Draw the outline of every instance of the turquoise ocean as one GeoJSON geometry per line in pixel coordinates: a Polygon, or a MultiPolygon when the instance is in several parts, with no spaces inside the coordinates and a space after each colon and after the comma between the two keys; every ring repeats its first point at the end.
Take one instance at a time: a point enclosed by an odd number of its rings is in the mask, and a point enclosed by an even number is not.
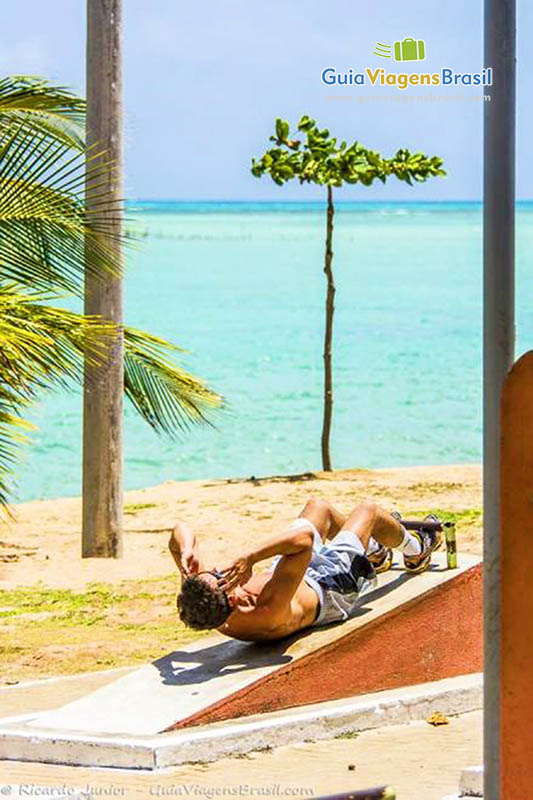
{"type": "MultiPolygon", "coordinates": [[[[325,209],[321,203],[171,202],[137,202],[128,208],[129,223],[139,235],[139,243],[130,255],[125,287],[126,322],[166,337],[190,351],[181,362],[226,397],[226,407],[213,428],[196,428],[176,442],[155,435],[127,405],[125,427],[125,488],[138,488],[172,480],[293,473],[319,469],[322,404],[322,352],[325,281],[322,270],[325,209]]],[[[335,368],[335,402],[332,454],[334,467],[371,467],[478,462],[481,454],[482,213],[480,203],[349,203],[338,203],[335,220],[334,265],[337,288],[334,354],[335,368]]],[[[39,428],[18,472],[18,500],[80,494],[81,478],[81,397],[78,391],[48,395],[32,415],[39,428]]],[[[519,352],[533,346],[533,203],[521,203],[517,219],[517,319],[519,352]]]]}

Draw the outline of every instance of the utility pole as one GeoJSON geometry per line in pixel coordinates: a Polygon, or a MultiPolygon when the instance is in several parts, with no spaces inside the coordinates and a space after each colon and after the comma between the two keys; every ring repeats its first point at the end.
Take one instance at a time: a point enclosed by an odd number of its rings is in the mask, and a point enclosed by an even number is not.
{"type": "MultiPolygon", "coordinates": [[[[83,414],[83,478],[82,557],[118,557],[122,555],[122,525],[123,503],[122,473],[123,449],[123,341],[121,329],[122,321],[122,280],[116,276],[96,277],[85,275],[85,314],[101,316],[119,326],[119,333],[110,343],[104,359],[97,365],[85,363],[83,414]]],[[[88,212],[108,231],[110,242],[120,255],[122,224],[119,211],[122,191],[122,0],[87,0],[86,92],[87,96],[87,143],[91,152],[103,154],[98,158],[113,165],[99,179],[97,189],[88,179],[86,187],[86,203],[88,212]],[[109,200],[103,206],[101,195],[104,188],[109,200]]],[[[98,162],[91,159],[91,168],[98,162]]]]}
{"type": "Polygon", "coordinates": [[[514,270],[515,184],[516,0],[485,0],[484,40],[485,44],[485,67],[493,68],[493,84],[489,101],[484,102],[484,511],[484,688],[485,745],[484,750],[485,800],[500,800],[500,676],[501,672],[500,649],[501,638],[500,449],[500,410],[503,382],[514,361],[515,351],[515,287],[514,270]]]}

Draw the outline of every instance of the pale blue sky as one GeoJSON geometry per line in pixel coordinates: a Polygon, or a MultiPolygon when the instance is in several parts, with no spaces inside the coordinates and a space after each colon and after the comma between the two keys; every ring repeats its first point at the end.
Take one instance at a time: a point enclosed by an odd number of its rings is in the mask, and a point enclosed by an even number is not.
{"type": "MultiPolygon", "coordinates": [[[[482,0],[402,0],[375,0],[370,4],[349,0],[231,0],[188,3],[177,0],[125,0],[125,74],[126,193],[129,198],[219,199],[301,199],[321,196],[320,190],[293,184],[280,189],[265,178],[257,181],[249,173],[250,156],[262,153],[277,114],[292,120],[307,112],[342,137],[358,140],[387,154],[401,145],[443,155],[450,177],[410,189],[399,183],[369,189],[351,188],[341,193],[345,199],[479,199],[481,192],[482,103],[360,103],[357,99],[378,90],[323,86],[319,75],[326,66],[341,71],[381,66],[397,71],[401,65],[372,56],[375,41],[390,43],[407,36],[426,39],[427,60],[416,69],[433,72],[446,65],[464,73],[482,68],[482,0]],[[354,95],[353,99],[331,99],[331,95],[354,95]]],[[[0,38],[0,70],[4,73],[38,73],[84,92],[85,0],[20,0],[4,14],[0,38]]],[[[521,198],[533,198],[533,164],[529,154],[532,125],[533,51],[531,44],[533,6],[521,0],[519,12],[518,193],[521,198]]],[[[437,86],[435,94],[449,94],[455,91],[437,86]]],[[[477,89],[461,89],[461,93],[473,95],[477,89]]]]}

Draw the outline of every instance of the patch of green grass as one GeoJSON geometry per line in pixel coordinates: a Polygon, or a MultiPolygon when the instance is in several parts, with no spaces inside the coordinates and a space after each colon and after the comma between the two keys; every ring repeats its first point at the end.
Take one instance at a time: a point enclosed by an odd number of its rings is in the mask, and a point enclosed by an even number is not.
{"type": "Polygon", "coordinates": [[[26,652],[28,648],[21,646],[10,645],[0,646],[0,654],[4,656],[16,654],[17,655],[26,652]]]}
{"type": "Polygon", "coordinates": [[[146,502],[148,503],[140,503],[126,504],[124,507],[124,514],[135,514],[141,511],[157,507],[156,503],[146,502]]]}
{"type": "Polygon", "coordinates": [[[434,493],[460,490],[464,488],[464,484],[456,482],[448,482],[445,481],[441,482],[419,482],[408,486],[408,490],[414,491],[436,492],[434,493]]]}
{"type": "Polygon", "coordinates": [[[75,625],[79,624],[83,625],[92,624],[105,616],[105,611],[118,603],[128,600],[129,596],[125,593],[118,593],[107,585],[93,584],[84,592],[75,592],[71,590],[53,589],[47,589],[41,586],[35,587],[24,587],[11,590],[0,590],[0,605],[11,606],[9,617],[24,613],[33,613],[47,611],[53,614],[54,618],[62,620],[64,624],[75,625]]]}
{"type": "Polygon", "coordinates": [[[91,584],[83,591],[46,588],[42,585],[0,591],[0,605],[7,617],[4,630],[0,629],[0,683],[15,677],[19,680],[130,665],[152,661],[206,634],[185,627],[176,613],[176,581],[174,575],[144,580],[124,581],[119,585],[91,584]],[[28,620],[26,613],[49,611],[50,616],[28,620]],[[14,647],[12,641],[24,642],[24,646],[14,647]]]}
{"type": "Polygon", "coordinates": [[[406,518],[418,518],[422,519],[427,515],[431,513],[435,514],[443,521],[448,521],[453,523],[458,527],[481,527],[483,523],[483,516],[482,509],[478,508],[470,508],[453,511],[442,509],[436,509],[426,509],[411,511],[405,514],[406,518]]]}
{"type": "Polygon", "coordinates": [[[358,732],[352,731],[346,731],[338,734],[333,738],[338,739],[344,739],[349,740],[358,738],[359,734],[358,732]]]}
{"type": "MultiPolygon", "coordinates": [[[[9,609],[0,613],[0,617],[9,617],[11,621],[15,621],[18,615],[45,611],[50,613],[54,621],[68,627],[83,626],[92,626],[106,619],[109,612],[124,603],[135,603],[140,607],[147,604],[168,604],[169,608],[175,608],[175,601],[173,597],[175,590],[165,579],[157,579],[161,584],[161,591],[147,591],[146,581],[129,581],[115,587],[104,584],[90,584],[86,591],[81,592],[65,589],[51,589],[40,586],[34,587],[25,587],[9,590],[0,590],[0,606],[9,609]]],[[[42,620],[24,620],[24,625],[43,625],[42,620]]],[[[153,589],[155,581],[151,581],[153,589]]]]}

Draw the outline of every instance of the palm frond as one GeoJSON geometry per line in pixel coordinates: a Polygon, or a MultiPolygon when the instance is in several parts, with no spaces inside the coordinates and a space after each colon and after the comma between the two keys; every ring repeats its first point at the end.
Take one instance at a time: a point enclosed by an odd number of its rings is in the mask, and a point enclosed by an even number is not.
{"type": "MultiPolygon", "coordinates": [[[[31,426],[23,419],[27,409],[42,392],[60,386],[67,388],[83,382],[83,359],[96,366],[104,364],[113,339],[122,333],[116,326],[97,317],[91,317],[46,304],[46,295],[21,292],[12,286],[0,287],[0,506],[5,506],[12,489],[12,471],[18,448],[27,441],[31,426]]],[[[187,430],[193,423],[210,422],[210,417],[222,404],[222,398],[177,363],[174,357],[183,350],[162,339],[127,326],[124,330],[124,388],[126,395],[143,418],[157,432],[175,436],[187,430]]]]}
{"type": "Polygon", "coordinates": [[[122,216],[122,206],[111,199],[112,167],[104,154],[85,148],[83,130],[85,103],[64,89],[51,86],[41,79],[13,77],[0,80],[0,506],[6,507],[12,488],[13,468],[18,448],[26,441],[30,427],[23,417],[40,392],[57,387],[83,382],[84,362],[104,368],[109,351],[116,336],[124,336],[124,390],[138,412],[157,432],[176,435],[195,423],[209,422],[211,414],[222,405],[222,398],[174,361],[181,349],[161,339],[131,328],[123,329],[98,317],[77,314],[51,305],[66,293],[81,296],[87,275],[103,279],[121,272],[120,244],[123,240],[118,222],[122,216]]]}
{"type": "Polygon", "coordinates": [[[143,418],[158,432],[173,436],[188,429],[195,423],[209,423],[211,414],[223,404],[222,397],[207,387],[204,383],[177,364],[172,356],[185,351],[163,339],[127,326],[124,330],[124,387],[126,395],[143,418]]]}
{"type": "Polygon", "coordinates": [[[66,88],[53,86],[42,78],[27,76],[8,76],[0,80],[0,130],[9,128],[13,125],[23,125],[26,131],[66,145],[77,150],[83,150],[85,146],[84,118],[86,106],[85,101],[79,98],[66,88]]]}
{"type": "MultiPolygon", "coordinates": [[[[104,364],[112,339],[121,333],[112,323],[45,304],[43,296],[22,294],[12,289],[4,289],[0,290],[0,385],[9,386],[15,398],[31,399],[40,391],[59,385],[68,386],[82,381],[82,358],[95,365],[104,364]]],[[[141,416],[158,432],[174,436],[198,422],[208,422],[210,414],[222,405],[222,398],[176,362],[175,356],[183,350],[163,339],[130,327],[124,327],[124,391],[141,416]]]]}
{"type": "Polygon", "coordinates": [[[87,316],[46,304],[46,295],[21,293],[12,287],[0,287],[0,385],[3,389],[3,403],[15,411],[19,402],[23,403],[35,397],[39,390],[48,389],[58,385],[67,386],[80,381],[82,372],[82,357],[87,358],[90,363],[100,363],[104,358],[112,338],[118,334],[115,326],[97,317],[87,316]]]}
{"type": "Polygon", "coordinates": [[[46,142],[44,136],[34,134],[19,126],[11,130],[0,131],[0,277],[39,290],[61,290],[82,295],[85,275],[99,277],[120,272],[121,263],[112,227],[121,217],[121,204],[110,201],[107,190],[110,165],[102,163],[98,153],[88,158],[82,153],[74,153],[62,142],[46,142]],[[91,212],[87,212],[84,202],[84,187],[89,186],[92,196],[91,212]]]}
{"type": "Polygon", "coordinates": [[[18,449],[29,441],[28,433],[35,427],[20,417],[4,410],[2,392],[0,388],[0,510],[9,515],[9,499],[15,488],[14,469],[17,461],[18,449]]]}
{"type": "Polygon", "coordinates": [[[90,362],[99,363],[105,352],[111,337],[116,335],[116,329],[98,318],[85,317],[66,310],[44,304],[45,296],[27,295],[11,287],[0,287],[0,506],[7,510],[8,499],[14,488],[14,469],[19,448],[28,442],[30,431],[35,428],[23,418],[29,407],[42,391],[58,385],[68,386],[80,380],[82,357],[86,356],[90,362]]]}

